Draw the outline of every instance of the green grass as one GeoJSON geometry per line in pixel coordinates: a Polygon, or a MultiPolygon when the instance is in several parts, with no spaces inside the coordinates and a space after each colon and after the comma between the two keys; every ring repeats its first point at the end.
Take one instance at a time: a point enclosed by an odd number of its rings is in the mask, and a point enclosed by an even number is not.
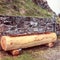
{"type": "Polygon", "coordinates": [[[31,52],[27,51],[26,51],[20,55],[18,56],[6,56],[1,59],[3,60],[45,60],[47,59],[41,56],[43,55],[42,51],[33,52],[31,49],[31,52]]]}
{"type": "Polygon", "coordinates": [[[26,53],[24,54],[20,55],[22,56],[18,56],[12,57],[10,56],[6,57],[8,56],[4,57],[4,59],[2,60],[34,60],[32,56],[30,54],[26,53]]]}
{"type": "Polygon", "coordinates": [[[0,14],[3,15],[8,15],[21,16],[33,16],[46,17],[51,17],[52,13],[47,11],[47,10],[44,9],[40,7],[33,2],[31,1],[33,0],[13,0],[13,1],[9,3],[2,0],[0,2],[0,14]],[[12,7],[15,6],[16,8],[16,9],[12,7]]]}

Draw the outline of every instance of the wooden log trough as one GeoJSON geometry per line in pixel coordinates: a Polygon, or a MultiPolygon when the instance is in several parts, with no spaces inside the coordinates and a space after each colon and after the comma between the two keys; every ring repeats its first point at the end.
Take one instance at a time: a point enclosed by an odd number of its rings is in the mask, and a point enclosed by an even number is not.
{"type": "Polygon", "coordinates": [[[36,34],[28,35],[18,36],[12,37],[14,36],[2,36],[1,39],[1,46],[4,51],[12,51],[10,52],[14,55],[18,55],[20,50],[18,49],[21,49],[35,46],[46,44],[48,44],[49,47],[52,47],[54,42],[58,41],[57,40],[57,36],[56,33],[52,32],[53,33],[40,34],[36,34]]]}

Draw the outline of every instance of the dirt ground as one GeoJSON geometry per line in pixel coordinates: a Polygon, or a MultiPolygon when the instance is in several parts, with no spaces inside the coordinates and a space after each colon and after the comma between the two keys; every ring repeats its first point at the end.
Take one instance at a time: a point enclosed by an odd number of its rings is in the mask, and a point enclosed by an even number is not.
{"type": "Polygon", "coordinates": [[[21,54],[18,56],[12,56],[9,54],[5,52],[0,49],[0,60],[14,60],[12,59],[17,60],[60,60],[60,37],[57,42],[53,48],[51,48],[44,46],[39,46],[26,49],[23,49],[21,54]]]}

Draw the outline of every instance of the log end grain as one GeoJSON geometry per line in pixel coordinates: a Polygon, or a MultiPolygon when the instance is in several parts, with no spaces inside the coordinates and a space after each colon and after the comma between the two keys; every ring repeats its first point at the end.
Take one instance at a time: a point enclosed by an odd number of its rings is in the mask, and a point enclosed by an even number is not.
{"type": "Polygon", "coordinates": [[[14,56],[16,56],[20,54],[21,52],[18,48],[17,50],[13,50],[9,52],[14,56]]]}
{"type": "Polygon", "coordinates": [[[1,39],[1,46],[4,51],[6,51],[6,38],[4,37],[2,38],[1,39]]]}
{"type": "Polygon", "coordinates": [[[49,46],[47,47],[51,48],[55,45],[54,42],[50,42],[52,43],[49,43],[45,46],[49,46]]]}

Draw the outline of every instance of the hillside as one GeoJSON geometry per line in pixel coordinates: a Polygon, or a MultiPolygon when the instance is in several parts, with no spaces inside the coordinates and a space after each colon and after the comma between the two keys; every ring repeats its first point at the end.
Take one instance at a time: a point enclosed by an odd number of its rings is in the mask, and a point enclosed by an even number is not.
{"type": "Polygon", "coordinates": [[[7,15],[11,16],[9,15],[20,16],[33,16],[46,17],[51,17],[52,13],[53,12],[50,12],[47,10],[41,7],[36,4],[35,3],[34,1],[30,0],[0,0],[0,15],[7,15]]]}
{"type": "Polygon", "coordinates": [[[52,11],[47,2],[47,0],[32,0],[33,2],[42,8],[47,10],[51,12],[52,12],[52,11]]]}

